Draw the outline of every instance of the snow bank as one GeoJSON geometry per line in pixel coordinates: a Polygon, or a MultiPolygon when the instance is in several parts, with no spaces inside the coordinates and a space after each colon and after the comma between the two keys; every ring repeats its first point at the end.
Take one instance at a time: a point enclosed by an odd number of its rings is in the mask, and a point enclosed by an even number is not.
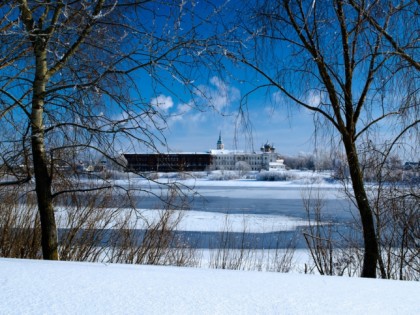
{"type": "MultiPolygon", "coordinates": [[[[307,220],[280,215],[232,214],[227,215],[222,213],[195,211],[188,211],[183,213],[181,223],[177,226],[177,230],[182,231],[219,232],[227,231],[232,232],[263,233],[279,231],[293,231],[299,226],[306,226],[309,224],[307,220]]],[[[150,213],[150,217],[153,218],[154,213],[151,211],[145,211],[147,217],[150,213]]]]}
{"type": "Polygon", "coordinates": [[[0,259],[0,314],[406,314],[420,314],[420,284],[416,282],[399,282],[395,281],[267,273],[151,266],[117,265],[8,259],[0,259]]]}

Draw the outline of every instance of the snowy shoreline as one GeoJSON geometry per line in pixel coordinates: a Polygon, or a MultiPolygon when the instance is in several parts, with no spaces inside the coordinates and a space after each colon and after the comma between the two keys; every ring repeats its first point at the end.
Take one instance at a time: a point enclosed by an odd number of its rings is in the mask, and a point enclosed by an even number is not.
{"type": "Polygon", "coordinates": [[[0,297],[0,314],[184,314],[357,314],[397,314],[414,315],[420,312],[420,286],[418,282],[410,282],[370,279],[263,272],[237,271],[175,267],[149,266],[91,263],[38,261],[0,258],[0,286],[2,290],[0,297]]]}

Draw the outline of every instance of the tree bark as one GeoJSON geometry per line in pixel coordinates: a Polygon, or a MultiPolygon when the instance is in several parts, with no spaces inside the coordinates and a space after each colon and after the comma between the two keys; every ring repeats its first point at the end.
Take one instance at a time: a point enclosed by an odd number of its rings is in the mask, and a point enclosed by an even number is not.
{"type": "Polygon", "coordinates": [[[50,260],[59,260],[57,230],[52,199],[52,186],[51,177],[48,170],[48,161],[45,148],[44,127],[43,117],[45,94],[47,79],[46,75],[47,71],[47,52],[41,38],[33,46],[35,54],[35,77],[33,85],[33,90],[31,120],[31,139],[33,160],[35,179],[35,187],[41,224],[41,231],[42,235],[41,239],[43,258],[50,260]]]}
{"type": "Polygon", "coordinates": [[[364,250],[365,248],[363,266],[361,277],[376,278],[376,267],[378,259],[378,245],[375,230],[373,213],[368,200],[364,185],[363,177],[358,158],[357,151],[354,141],[345,137],[343,137],[343,141],[345,147],[354,194],[361,218],[364,240],[364,250]]]}

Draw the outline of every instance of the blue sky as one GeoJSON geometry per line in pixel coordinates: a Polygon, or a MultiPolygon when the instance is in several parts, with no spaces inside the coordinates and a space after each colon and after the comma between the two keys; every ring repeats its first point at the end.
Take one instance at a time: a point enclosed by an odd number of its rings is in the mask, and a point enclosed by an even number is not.
{"type": "MultiPolygon", "coordinates": [[[[259,89],[247,97],[249,91],[257,87],[266,85],[267,81],[253,73],[229,62],[220,49],[214,54],[206,54],[207,45],[196,47],[192,55],[181,53],[181,61],[176,54],[176,60],[165,65],[169,73],[165,73],[160,79],[166,86],[155,86],[148,91],[144,79],[142,85],[146,90],[142,98],[166,117],[167,127],[164,133],[168,147],[158,147],[162,151],[202,152],[215,148],[220,131],[226,148],[250,151],[257,150],[267,141],[273,144],[281,155],[296,155],[302,152],[311,153],[315,150],[328,150],[328,143],[314,138],[314,127],[313,114],[299,106],[295,106],[276,90],[259,89]],[[170,70],[175,63],[190,65],[194,70],[188,69],[181,76],[177,77],[178,72],[170,70]],[[237,120],[241,105],[246,107],[246,114],[250,122],[246,127],[237,120]],[[214,56],[222,53],[216,61],[205,56],[214,56]],[[207,68],[207,63],[215,62],[214,67],[207,68]]],[[[318,79],[316,70],[311,72],[310,66],[317,68],[311,61],[311,56],[305,53],[296,55],[299,47],[291,47],[281,42],[268,46],[260,46],[254,51],[254,41],[241,37],[249,33],[238,31],[240,35],[239,54],[261,54],[264,60],[259,66],[302,102],[314,107],[322,106],[329,113],[328,101],[325,95],[325,89],[318,79]],[[308,68],[309,75],[303,70],[308,68]]],[[[169,14],[162,30],[168,30],[175,24],[175,33],[181,38],[212,37],[212,32],[224,30],[224,23],[229,20],[237,3],[229,2],[234,7],[221,10],[220,23],[210,23],[205,19],[199,19],[197,33],[189,30],[198,16],[207,17],[213,10],[214,6],[207,6],[205,1],[196,3],[198,7],[190,8],[186,16],[192,12],[197,13],[185,23],[181,20],[173,22],[173,15],[169,14]]],[[[338,35],[326,36],[330,34],[338,34],[338,24],[325,29],[322,45],[325,53],[336,67],[335,72],[338,76],[342,75],[338,35]]],[[[383,114],[378,101],[388,103],[386,99],[381,99],[381,94],[374,90],[369,93],[365,108],[361,113],[358,130],[362,129],[365,124],[383,114]]],[[[387,124],[396,122],[385,120],[370,130],[377,133],[375,140],[383,142],[390,138],[387,124]]],[[[364,82],[367,69],[365,62],[361,62],[354,73],[355,77],[360,77],[360,82],[354,81],[354,95],[358,94],[358,84],[364,82]]],[[[387,91],[395,98],[399,91],[387,91]]],[[[381,87],[381,77],[377,77],[376,84],[381,87]]],[[[322,125],[322,130],[327,130],[329,125],[322,125]]],[[[363,51],[356,58],[364,58],[363,51]]],[[[210,1],[217,6],[219,1],[210,1]]]]}
{"type": "MultiPolygon", "coordinates": [[[[244,100],[244,96],[257,84],[261,84],[253,73],[247,76],[246,71],[229,63],[217,65],[211,69],[206,69],[206,59],[202,65],[196,65],[196,69],[182,69],[182,61],[178,64],[185,77],[177,77],[172,73],[162,73],[164,86],[154,86],[147,90],[147,86],[152,86],[148,78],[140,77],[142,98],[157,109],[166,118],[167,128],[164,132],[168,147],[158,147],[162,151],[172,151],[201,152],[216,148],[216,144],[220,131],[226,148],[250,151],[259,149],[261,145],[267,142],[274,144],[280,154],[295,155],[301,152],[313,152],[313,123],[311,114],[302,110],[290,110],[283,104],[282,99],[275,91],[267,92],[262,90],[252,94],[247,100],[247,113],[250,123],[244,131],[244,123],[238,123],[239,108],[244,100]],[[190,85],[185,84],[185,79],[193,81],[190,85]]],[[[162,29],[170,29],[172,25],[176,25],[175,32],[185,39],[189,38],[192,25],[198,25],[197,33],[204,38],[213,36],[212,32],[223,32],[223,22],[217,23],[218,19],[229,20],[232,11],[238,3],[228,1],[226,5],[234,8],[223,7],[219,15],[213,16],[214,9],[226,1],[221,1],[197,2],[193,9],[190,2],[186,2],[184,9],[186,13],[181,21],[176,23],[172,20],[177,14],[169,14],[160,7],[153,9],[161,11],[164,23],[157,23],[153,25],[163,25],[162,29]]],[[[187,64],[191,61],[187,56],[187,64]]]]}
{"type": "Polygon", "coordinates": [[[206,94],[206,98],[202,97],[199,93],[188,100],[181,100],[167,93],[161,93],[151,98],[150,103],[160,110],[164,115],[168,115],[168,127],[165,133],[170,151],[177,151],[200,152],[215,149],[218,136],[221,131],[226,149],[253,150],[259,150],[260,146],[268,141],[274,144],[280,154],[295,155],[301,152],[313,152],[313,122],[312,115],[306,111],[287,108],[276,93],[270,94],[255,94],[247,101],[249,123],[248,127],[238,120],[239,109],[241,101],[247,90],[241,90],[241,85],[226,81],[214,75],[205,83],[201,84],[197,87],[206,94]],[[210,106],[204,111],[197,110],[193,104],[204,102],[210,106]]]}
{"type": "MultiPolygon", "coordinates": [[[[278,153],[288,155],[296,155],[302,152],[307,153],[312,153],[314,149],[314,126],[312,113],[294,106],[287,106],[277,91],[259,90],[247,97],[247,93],[257,86],[266,83],[253,72],[232,64],[221,58],[220,65],[214,64],[206,70],[206,61],[212,64],[213,60],[207,61],[204,56],[204,61],[195,70],[185,69],[185,77],[177,77],[170,73],[163,73],[165,86],[157,86],[152,88],[144,94],[147,101],[167,117],[167,128],[164,132],[168,147],[158,147],[162,151],[204,152],[215,148],[220,131],[226,148],[250,151],[258,151],[262,144],[268,142],[274,144],[278,153]],[[238,123],[239,107],[244,104],[246,98],[247,114],[249,119],[248,124],[238,123]],[[191,80],[191,86],[186,86],[185,79],[191,80]]],[[[192,4],[187,1],[185,9],[189,12],[176,28],[177,34],[189,39],[191,25],[198,21],[197,35],[204,38],[213,36],[212,32],[224,32],[224,23],[230,19],[237,3],[227,1],[227,7],[220,11],[220,15],[213,16],[213,9],[226,1],[209,1],[215,6],[209,5],[207,1],[197,2],[195,8],[187,8],[192,4]],[[205,19],[197,19],[197,16],[206,17],[212,16],[212,24],[205,19]],[[194,16],[191,20],[187,17],[192,11],[194,16]]],[[[170,27],[173,15],[169,15],[166,26],[170,27]]],[[[187,64],[192,61],[187,57],[187,64]]],[[[146,86],[143,79],[142,87],[146,86]]]]}

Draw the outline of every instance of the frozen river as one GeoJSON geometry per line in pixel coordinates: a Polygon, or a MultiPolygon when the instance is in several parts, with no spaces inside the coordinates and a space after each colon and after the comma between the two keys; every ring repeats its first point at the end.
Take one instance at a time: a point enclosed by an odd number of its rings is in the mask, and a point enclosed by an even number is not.
{"type": "MultiPolygon", "coordinates": [[[[315,204],[318,198],[322,199],[321,224],[330,230],[333,238],[338,239],[343,235],[351,233],[350,227],[356,222],[357,214],[354,207],[344,197],[339,185],[324,184],[314,185],[293,184],[285,182],[259,182],[254,180],[222,181],[210,181],[202,180],[193,182],[185,181],[181,182],[185,194],[190,201],[183,212],[183,218],[176,232],[194,246],[200,248],[213,248],[227,232],[232,241],[231,247],[237,247],[236,241],[242,245],[244,236],[247,244],[255,248],[272,248],[276,246],[285,247],[292,238],[297,238],[297,247],[304,248],[305,244],[303,233],[308,231],[309,222],[313,222],[315,215],[313,208],[307,212],[302,198],[308,198],[310,186],[311,202],[315,204]]],[[[143,217],[150,218],[157,217],[159,210],[163,208],[162,204],[156,196],[167,196],[167,189],[144,181],[135,183],[132,187],[143,189],[153,194],[138,193],[133,196],[131,200],[135,207],[141,209],[143,217]]],[[[123,197],[114,197],[108,208],[123,207],[128,207],[128,201],[123,197]]]]}
{"type": "MultiPolygon", "coordinates": [[[[192,210],[199,210],[203,211],[236,214],[249,214],[289,216],[295,218],[306,219],[307,215],[302,198],[303,191],[299,188],[294,188],[278,187],[274,188],[260,187],[241,187],[237,188],[230,188],[222,190],[210,188],[199,189],[201,196],[195,200],[191,206],[192,210]]],[[[323,202],[323,216],[329,220],[338,222],[342,222],[352,218],[351,208],[346,200],[339,198],[337,189],[320,189],[320,194],[324,196],[323,202]],[[333,193],[337,193],[337,197],[333,197],[333,193]]]]}
{"type": "MultiPolygon", "coordinates": [[[[308,213],[303,203],[303,197],[308,198],[308,187],[303,185],[288,185],[283,183],[273,182],[240,181],[218,182],[203,182],[195,183],[194,191],[187,191],[186,193],[194,196],[177,231],[193,241],[195,246],[205,248],[210,247],[217,242],[226,229],[230,231],[232,238],[242,240],[245,229],[248,241],[258,248],[270,248],[278,245],[279,239],[282,239],[280,247],[285,247],[291,238],[297,237],[297,247],[306,247],[302,235],[303,231],[307,231],[308,223],[308,213]]],[[[345,199],[340,187],[332,185],[311,186],[312,202],[316,203],[318,196],[322,199],[321,221],[323,226],[330,226],[334,238],[351,233],[349,227],[356,222],[357,214],[354,207],[345,199]]],[[[144,209],[159,208],[157,198],[141,196],[136,201],[136,207],[144,209]]],[[[312,208],[309,214],[309,219],[314,220],[314,212],[312,208]]],[[[157,189],[153,192],[158,194],[157,189]]]]}
{"type": "MultiPolygon", "coordinates": [[[[196,212],[194,211],[226,214],[233,215],[258,215],[275,216],[295,218],[305,220],[309,217],[302,199],[309,198],[314,205],[319,197],[322,202],[322,218],[327,221],[338,223],[345,223],[350,221],[354,221],[354,215],[357,215],[354,207],[344,196],[340,186],[327,185],[312,186],[310,193],[306,186],[292,186],[282,185],[276,182],[238,181],[224,182],[218,185],[219,182],[210,182],[206,185],[205,180],[196,185],[192,191],[184,189],[185,194],[191,197],[189,205],[189,211],[196,212]]],[[[136,207],[144,209],[151,209],[159,207],[159,202],[157,198],[153,196],[141,196],[136,197],[136,207]]],[[[152,187],[151,191],[157,195],[163,194],[156,187],[152,187]]],[[[313,211],[311,211],[311,219],[313,216],[313,211]]]]}

